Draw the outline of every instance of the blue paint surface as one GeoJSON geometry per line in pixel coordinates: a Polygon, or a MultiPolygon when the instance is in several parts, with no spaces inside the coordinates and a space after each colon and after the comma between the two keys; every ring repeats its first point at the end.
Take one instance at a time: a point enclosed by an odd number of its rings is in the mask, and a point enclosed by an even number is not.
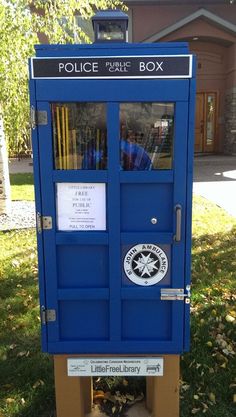
{"type": "MultiPolygon", "coordinates": [[[[39,126],[33,132],[34,167],[37,210],[45,216],[52,216],[53,228],[38,235],[40,291],[40,304],[56,311],[56,321],[42,326],[42,350],[52,353],[135,354],[149,354],[180,353],[189,348],[189,306],[182,301],[160,301],[160,288],[184,288],[190,282],[191,220],[194,109],[195,91],[195,65],[192,79],[122,80],[30,80],[31,105],[48,113],[48,124],[39,126]],[[107,110],[108,154],[108,169],[103,171],[58,171],[54,170],[51,102],[105,102],[107,110]],[[175,121],[173,163],[171,169],[152,171],[120,171],[120,136],[119,109],[120,103],[165,102],[175,104],[175,121]],[[91,232],[59,232],[56,225],[56,199],[55,186],[56,182],[83,182],[106,183],[106,206],[107,230],[91,232]],[[130,285],[124,285],[123,272],[124,247],[129,248],[142,243],[152,243],[166,250],[169,261],[169,270],[164,280],[150,287],[138,286],[130,281],[130,285]],[[182,208],[181,242],[175,242],[176,222],[175,207],[178,203],[182,208]],[[153,216],[157,218],[157,224],[153,225],[150,220],[153,216]]],[[[131,44],[101,45],[37,45],[36,52],[38,57],[101,56],[170,55],[189,54],[187,43],[131,44]]]]}

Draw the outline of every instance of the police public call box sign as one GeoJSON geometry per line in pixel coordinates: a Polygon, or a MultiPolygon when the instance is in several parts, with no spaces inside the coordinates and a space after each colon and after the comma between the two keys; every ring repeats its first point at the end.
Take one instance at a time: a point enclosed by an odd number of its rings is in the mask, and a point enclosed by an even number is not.
{"type": "Polygon", "coordinates": [[[36,57],[30,60],[30,76],[31,104],[35,121],[32,131],[36,198],[36,211],[44,221],[38,223],[38,237],[40,297],[42,316],[42,348],[47,353],[72,355],[68,363],[68,375],[163,375],[163,354],[180,354],[189,349],[191,223],[194,107],[195,93],[195,63],[187,43],[171,43],[89,45],[40,45],[36,47],[36,57]],[[47,216],[51,219],[49,228],[46,221],[47,216]],[[45,116],[43,123],[40,118],[41,113],[45,116]]]}
{"type": "Polygon", "coordinates": [[[76,58],[72,57],[64,58],[32,58],[31,64],[32,78],[37,79],[88,79],[90,78],[95,79],[124,78],[122,79],[137,78],[191,78],[192,74],[192,55],[177,56],[131,56],[125,57],[121,56],[113,57],[82,57],[76,58]]]}

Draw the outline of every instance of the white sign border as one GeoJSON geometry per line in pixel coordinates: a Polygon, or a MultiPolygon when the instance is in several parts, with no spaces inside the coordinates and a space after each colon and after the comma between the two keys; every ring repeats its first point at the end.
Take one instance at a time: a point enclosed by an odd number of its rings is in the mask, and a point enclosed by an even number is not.
{"type": "Polygon", "coordinates": [[[67,358],[67,374],[69,377],[88,376],[164,376],[164,357],[84,357],[82,358],[67,358]],[[133,371],[127,371],[132,367],[133,371]],[[134,370],[137,369],[137,372],[134,370]]]}
{"type": "Polygon", "coordinates": [[[181,79],[185,79],[192,78],[193,74],[193,54],[173,54],[171,55],[128,55],[122,56],[124,55],[116,56],[69,56],[57,57],[53,56],[45,57],[31,57],[30,60],[31,75],[31,79],[47,80],[51,79],[60,80],[65,79],[63,80],[90,79],[120,79],[118,80],[125,79],[181,79]],[[189,74],[185,75],[157,75],[139,76],[141,75],[135,76],[106,76],[80,77],[40,77],[34,76],[34,69],[33,62],[34,60],[49,59],[53,59],[57,60],[74,58],[73,59],[79,58],[77,59],[100,58],[160,58],[169,57],[189,57],[189,74]]]}
{"type": "MultiPolygon", "coordinates": [[[[107,213],[106,204],[107,192],[107,188],[106,183],[102,182],[57,182],[55,186],[56,186],[56,208],[57,230],[60,232],[86,232],[107,231],[107,218],[106,220],[107,213]],[[100,188],[101,197],[99,201],[98,199],[99,207],[102,208],[102,213],[98,210],[92,209],[96,214],[93,224],[96,226],[92,229],[88,228],[82,228],[83,220],[80,215],[75,215],[75,219],[74,223],[81,226],[77,228],[70,227],[72,223],[69,217],[64,220],[63,219],[65,211],[64,212],[63,206],[66,192],[66,187],[70,189],[71,187],[75,188],[77,187],[79,191],[86,191],[86,187],[91,187],[89,186],[93,186],[97,193],[100,188]],[[65,223],[67,222],[69,226],[67,227],[63,226],[63,222],[65,223]],[[99,224],[102,226],[97,226],[98,219],[99,217],[99,224]],[[63,185],[65,189],[63,192],[63,185]],[[100,216],[97,215],[100,213],[100,216]]],[[[89,191],[89,197],[91,197],[92,191],[89,191]]],[[[71,205],[72,203],[72,199],[68,204],[71,205]]],[[[96,201],[94,198],[93,203],[96,201]]],[[[71,211],[71,215],[73,214],[71,211]]]]}

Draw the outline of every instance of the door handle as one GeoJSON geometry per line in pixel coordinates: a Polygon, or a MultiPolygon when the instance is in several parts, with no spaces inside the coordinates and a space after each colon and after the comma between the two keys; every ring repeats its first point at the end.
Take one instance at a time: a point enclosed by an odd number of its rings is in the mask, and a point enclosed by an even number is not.
{"type": "Polygon", "coordinates": [[[176,234],[174,236],[174,240],[177,242],[181,241],[181,231],[182,213],[182,208],[180,204],[178,204],[175,206],[176,220],[176,234]]]}

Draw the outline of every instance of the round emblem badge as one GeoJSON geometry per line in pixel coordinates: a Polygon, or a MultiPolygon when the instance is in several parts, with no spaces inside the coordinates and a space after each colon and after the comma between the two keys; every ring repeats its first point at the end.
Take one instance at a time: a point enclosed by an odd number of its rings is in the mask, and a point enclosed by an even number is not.
{"type": "Polygon", "coordinates": [[[159,247],[153,244],[139,244],[129,249],[124,259],[124,270],[127,277],[133,282],[138,285],[144,286],[148,286],[156,284],[164,278],[168,270],[168,260],[167,256],[163,250],[159,247]]]}

